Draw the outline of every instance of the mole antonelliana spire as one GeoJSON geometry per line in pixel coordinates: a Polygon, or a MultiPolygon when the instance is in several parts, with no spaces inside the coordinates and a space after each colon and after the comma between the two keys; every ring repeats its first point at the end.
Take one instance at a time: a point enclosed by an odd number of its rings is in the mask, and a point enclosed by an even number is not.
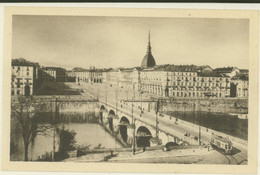
{"type": "Polygon", "coordinates": [[[150,35],[150,31],[149,29],[148,39],[148,43],[147,52],[142,61],[141,66],[143,68],[150,67],[154,67],[156,64],[154,57],[152,55],[151,50],[150,35]]]}

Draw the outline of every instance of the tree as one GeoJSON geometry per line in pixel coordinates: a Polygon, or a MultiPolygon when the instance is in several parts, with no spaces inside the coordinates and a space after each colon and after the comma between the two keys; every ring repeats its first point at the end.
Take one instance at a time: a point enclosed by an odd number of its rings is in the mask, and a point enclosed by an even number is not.
{"type": "Polygon", "coordinates": [[[71,131],[67,129],[66,130],[64,126],[60,129],[59,135],[60,141],[59,148],[59,152],[64,153],[68,152],[66,151],[71,151],[75,149],[76,148],[75,146],[76,142],[75,138],[76,132],[72,130],[73,131],[71,131]]]}
{"type": "Polygon", "coordinates": [[[36,135],[40,133],[44,133],[48,128],[48,126],[44,125],[38,125],[37,122],[38,112],[42,111],[46,106],[46,104],[37,102],[32,96],[26,96],[20,95],[17,99],[13,99],[11,105],[11,117],[15,117],[20,125],[22,131],[22,135],[24,144],[24,160],[28,162],[28,149],[30,144],[36,136],[36,135]]]}

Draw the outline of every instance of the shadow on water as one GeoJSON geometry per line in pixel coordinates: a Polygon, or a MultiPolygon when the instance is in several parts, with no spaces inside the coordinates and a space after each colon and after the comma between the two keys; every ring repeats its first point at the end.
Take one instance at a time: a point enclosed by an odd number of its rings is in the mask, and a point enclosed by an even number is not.
{"type": "Polygon", "coordinates": [[[79,89],[76,90],[69,87],[66,83],[67,82],[57,82],[53,81],[53,82],[48,81],[44,81],[40,86],[34,93],[36,95],[80,95],[82,91],[79,89]]]}
{"type": "Polygon", "coordinates": [[[165,113],[176,118],[193,123],[199,125],[199,124],[204,127],[218,131],[233,136],[246,140],[248,140],[248,120],[246,119],[240,119],[236,116],[231,115],[223,113],[218,113],[199,111],[169,111],[165,113]]]}

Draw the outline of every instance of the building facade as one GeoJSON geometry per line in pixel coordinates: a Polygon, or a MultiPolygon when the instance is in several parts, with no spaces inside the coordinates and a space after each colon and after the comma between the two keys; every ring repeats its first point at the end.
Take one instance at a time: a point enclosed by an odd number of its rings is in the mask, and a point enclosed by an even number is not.
{"type": "Polygon", "coordinates": [[[43,67],[42,70],[42,77],[43,81],[49,81],[64,82],[65,80],[66,74],[66,70],[62,68],[58,67],[43,67]]]}
{"type": "Polygon", "coordinates": [[[237,75],[231,79],[231,87],[230,96],[233,97],[244,98],[248,98],[249,94],[249,82],[248,75],[242,74],[238,74],[240,75],[237,75]]]}
{"type": "Polygon", "coordinates": [[[12,62],[12,66],[11,85],[11,95],[33,95],[35,87],[37,87],[37,82],[39,78],[39,64],[28,61],[24,59],[13,59],[12,62]]]}
{"type": "Polygon", "coordinates": [[[194,70],[196,69],[192,69],[180,71],[172,70],[173,71],[167,70],[145,69],[140,72],[140,91],[158,96],[165,97],[221,97],[223,98],[229,96],[230,92],[230,79],[229,77],[214,73],[199,73],[194,70]]]}

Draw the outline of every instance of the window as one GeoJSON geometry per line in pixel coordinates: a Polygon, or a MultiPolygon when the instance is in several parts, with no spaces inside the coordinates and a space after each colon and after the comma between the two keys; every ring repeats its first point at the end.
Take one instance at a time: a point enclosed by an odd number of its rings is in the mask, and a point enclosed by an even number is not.
{"type": "Polygon", "coordinates": [[[29,75],[29,72],[27,72],[27,75],[29,75]]]}
{"type": "Polygon", "coordinates": [[[29,67],[27,67],[27,71],[29,71],[29,67]]]}
{"type": "Polygon", "coordinates": [[[20,67],[18,67],[18,70],[20,70],[20,67]]]}
{"type": "Polygon", "coordinates": [[[20,92],[21,91],[17,90],[17,95],[20,95],[20,92]]]}
{"type": "Polygon", "coordinates": [[[11,95],[14,95],[14,90],[12,90],[11,93],[11,95]]]}

